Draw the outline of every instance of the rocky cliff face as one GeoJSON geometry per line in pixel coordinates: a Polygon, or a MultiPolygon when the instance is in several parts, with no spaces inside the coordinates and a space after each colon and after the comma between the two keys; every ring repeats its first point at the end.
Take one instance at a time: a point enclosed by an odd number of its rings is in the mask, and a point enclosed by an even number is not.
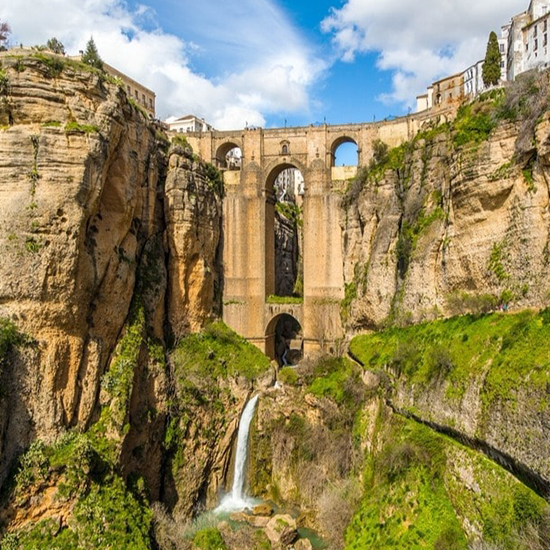
{"type": "Polygon", "coordinates": [[[516,308],[539,306],[547,302],[550,287],[548,254],[549,232],[549,173],[548,156],[550,118],[543,108],[538,120],[500,121],[491,132],[462,131],[460,125],[473,126],[483,118],[489,126],[493,124],[487,110],[499,110],[488,101],[470,107],[455,123],[421,133],[414,141],[389,152],[379,163],[365,169],[344,198],[345,210],[342,220],[348,309],[345,313],[349,327],[371,328],[386,321],[404,323],[480,309],[483,302],[506,303],[516,308]]]}
{"type": "Polygon", "coordinates": [[[9,126],[0,131],[1,215],[0,314],[14,320],[21,330],[37,341],[7,376],[10,418],[2,439],[5,443],[2,455],[4,464],[36,437],[52,440],[62,428],[89,423],[96,404],[100,379],[127,316],[135,284],[136,268],[145,242],[162,229],[159,215],[162,203],[158,200],[159,166],[163,162],[156,144],[154,130],[128,102],[120,90],[93,73],[67,71],[52,75],[50,67],[39,59],[17,60],[4,59],[4,69],[9,85],[4,111],[8,111],[9,126]]]}
{"type": "MultiPolygon", "coordinates": [[[[117,341],[127,333],[130,305],[137,300],[144,304],[146,321],[142,331],[162,344],[165,333],[165,308],[172,314],[173,334],[199,328],[212,311],[214,282],[213,265],[219,237],[219,200],[209,184],[204,163],[193,162],[191,152],[176,147],[166,157],[167,138],[127,99],[124,91],[107,77],[67,60],[40,55],[27,58],[3,57],[0,145],[0,316],[9,318],[35,342],[20,351],[3,376],[0,471],[3,478],[12,459],[34,439],[52,441],[68,427],[86,428],[96,417],[106,396],[100,396],[101,378],[110,366],[117,341]]],[[[167,396],[165,373],[137,369],[128,413],[136,418],[148,409],[163,410],[161,403],[167,396]]],[[[142,448],[149,434],[130,432],[124,450],[130,458],[133,447],[142,448]]],[[[163,416],[158,417],[156,431],[163,430],[163,416]]],[[[153,463],[160,461],[158,445],[153,463]]]]}

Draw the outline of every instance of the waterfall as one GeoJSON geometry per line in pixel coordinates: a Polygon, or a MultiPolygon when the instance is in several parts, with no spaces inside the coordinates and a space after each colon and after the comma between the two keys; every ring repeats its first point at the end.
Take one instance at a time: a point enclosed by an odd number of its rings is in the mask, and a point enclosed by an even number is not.
{"type": "Polygon", "coordinates": [[[244,491],[249,432],[251,423],[259,395],[257,395],[248,401],[243,411],[239,424],[236,453],[234,467],[234,473],[232,490],[222,500],[217,509],[221,511],[241,510],[254,505],[254,501],[246,496],[244,491]]]}

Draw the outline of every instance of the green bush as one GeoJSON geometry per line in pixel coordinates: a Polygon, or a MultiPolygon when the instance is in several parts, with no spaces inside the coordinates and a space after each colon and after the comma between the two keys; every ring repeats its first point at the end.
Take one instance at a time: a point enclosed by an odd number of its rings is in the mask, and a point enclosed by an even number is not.
{"type": "Polygon", "coordinates": [[[209,380],[219,377],[226,378],[230,376],[242,375],[249,379],[252,379],[264,372],[269,366],[270,360],[255,347],[228,327],[222,322],[214,322],[207,326],[202,333],[190,335],[181,339],[171,356],[177,377],[182,380],[191,374],[199,375],[201,378],[209,380]]]}
{"type": "Polygon", "coordinates": [[[478,143],[486,140],[496,126],[496,123],[493,115],[494,109],[494,103],[480,100],[475,103],[460,107],[456,118],[453,124],[453,141],[456,146],[461,146],[471,142],[478,143]]]}
{"type": "Polygon", "coordinates": [[[65,127],[64,129],[66,133],[80,133],[82,134],[99,133],[100,130],[99,127],[95,125],[91,125],[81,124],[75,121],[65,123],[65,127]]]}
{"type": "Polygon", "coordinates": [[[278,380],[284,384],[292,385],[296,385],[299,379],[299,377],[295,369],[288,367],[283,367],[279,372],[278,376],[278,380]]]}
{"type": "Polygon", "coordinates": [[[216,528],[208,528],[198,532],[195,536],[193,540],[194,545],[198,547],[201,550],[227,550],[227,547],[224,542],[218,529],[216,528]]]}
{"type": "Polygon", "coordinates": [[[4,318],[0,318],[0,367],[5,360],[6,360],[9,353],[13,348],[22,344],[26,341],[26,337],[20,333],[15,325],[9,320],[4,318]]]}

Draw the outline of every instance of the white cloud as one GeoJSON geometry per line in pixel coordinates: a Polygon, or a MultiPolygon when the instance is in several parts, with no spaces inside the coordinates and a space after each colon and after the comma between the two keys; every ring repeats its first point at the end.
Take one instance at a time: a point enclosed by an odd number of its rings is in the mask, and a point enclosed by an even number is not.
{"type": "Polygon", "coordinates": [[[219,0],[193,0],[178,9],[193,13],[204,36],[211,37],[199,46],[159,29],[155,22],[158,16],[144,4],[132,9],[124,0],[18,0],[0,5],[0,20],[9,22],[13,30],[12,43],[30,45],[43,43],[54,35],[64,43],[70,54],[81,51],[92,34],[104,60],[155,91],[157,95],[157,112],[160,117],[193,113],[205,118],[219,129],[241,128],[246,124],[264,126],[267,113],[307,112],[309,108],[309,89],[326,67],[299,37],[297,32],[272,0],[242,0],[235,9],[220,9],[219,0]],[[193,56],[216,55],[230,68],[217,78],[208,78],[193,69],[193,56]]]}
{"type": "Polygon", "coordinates": [[[391,92],[380,97],[383,101],[404,103],[411,106],[415,96],[438,78],[463,70],[484,56],[489,32],[493,30],[499,34],[500,26],[508,22],[511,16],[527,9],[528,0],[484,0],[473,2],[462,0],[425,0],[421,2],[413,0],[349,0],[339,9],[332,8],[330,15],[322,22],[322,30],[332,34],[332,41],[342,60],[351,62],[357,54],[368,52],[379,52],[377,65],[380,69],[393,71],[391,92]]]}

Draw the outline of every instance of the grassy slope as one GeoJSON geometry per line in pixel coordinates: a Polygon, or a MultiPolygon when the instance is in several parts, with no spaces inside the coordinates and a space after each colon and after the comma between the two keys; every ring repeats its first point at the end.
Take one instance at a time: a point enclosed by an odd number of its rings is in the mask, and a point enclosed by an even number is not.
{"type": "MultiPolygon", "coordinates": [[[[347,549],[372,548],[432,548],[436,550],[466,549],[467,545],[461,525],[467,522],[487,541],[499,549],[539,548],[534,541],[548,519],[548,504],[508,473],[480,454],[409,420],[393,415],[378,419],[373,453],[367,457],[364,498],[347,532],[347,549]],[[530,542],[523,542],[517,537],[533,528],[530,542]]],[[[386,370],[417,391],[445,378],[450,381],[447,392],[450,399],[461,396],[483,367],[487,372],[481,394],[484,405],[490,405],[495,399],[515,407],[516,388],[526,384],[544,396],[550,380],[550,353],[547,345],[550,337],[550,310],[537,313],[526,311],[515,315],[497,314],[461,317],[403,328],[395,328],[376,334],[354,338],[349,349],[368,368],[386,370]]],[[[548,408],[548,402],[543,399],[535,406],[548,408]]]]}
{"type": "MultiPolygon", "coordinates": [[[[514,390],[528,382],[531,389],[545,389],[550,382],[550,310],[546,309],[539,313],[525,311],[518,314],[494,314],[483,316],[468,315],[404,328],[395,328],[370,336],[358,336],[352,340],[350,350],[365,366],[374,369],[389,368],[398,375],[405,375],[408,384],[423,387],[436,378],[445,378],[450,382],[448,390],[449,397],[461,397],[474,377],[485,367],[488,371],[481,393],[483,401],[487,404],[496,399],[512,402],[515,398],[514,390]]],[[[547,401],[540,406],[550,406],[547,401]]]]}

